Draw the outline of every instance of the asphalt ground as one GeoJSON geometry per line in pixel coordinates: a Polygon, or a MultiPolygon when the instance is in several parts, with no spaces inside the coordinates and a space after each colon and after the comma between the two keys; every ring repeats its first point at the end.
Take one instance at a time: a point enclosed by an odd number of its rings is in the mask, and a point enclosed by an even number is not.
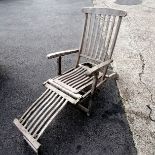
{"type": "MultiPolygon", "coordinates": [[[[43,82],[49,78],[55,76],[57,72],[56,60],[46,60],[46,54],[57,51],[79,47],[81,35],[83,29],[84,17],[80,9],[85,6],[92,6],[91,2],[87,0],[83,1],[71,0],[0,0],[0,155],[31,155],[35,154],[22,138],[22,136],[13,123],[13,119],[22,115],[26,108],[30,106],[33,101],[35,101],[45,89],[42,85],[43,82]]],[[[42,155],[72,155],[76,154],[83,155],[132,155],[137,153],[129,126],[126,118],[117,86],[116,81],[108,81],[97,97],[94,105],[92,117],[88,117],[77,109],[70,105],[66,106],[58,116],[52,123],[40,139],[40,143],[42,144],[42,155]]],[[[63,71],[75,65],[76,55],[64,57],[63,61],[63,71]]]]}

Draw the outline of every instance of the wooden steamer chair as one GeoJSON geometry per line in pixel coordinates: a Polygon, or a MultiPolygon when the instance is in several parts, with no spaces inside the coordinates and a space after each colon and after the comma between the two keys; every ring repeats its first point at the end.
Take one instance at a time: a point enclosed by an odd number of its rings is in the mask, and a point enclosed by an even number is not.
{"type": "Polygon", "coordinates": [[[104,84],[109,78],[117,78],[117,74],[108,68],[112,61],[112,56],[121,23],[122,17],[126,16],[126,12],[120,10],[116,10],[107,8],[99,8],[89,7],[81,9],[85,15],[85,21],[83,34],[80,49],[69,50],[48,54],[47,59],[58,58],[58,76],[52,79],[48,79],[44,84],[47,89],[27,110],[22,116],[21,118],[14,120],[14,123],[23,135],[24,138],[37,154],[41,144],[38,141],[38,140],[50,123],[67,104],[73,104],[77,106],[89,116],[91,109],[95,93],[97,88],[104,84]],[[72,69],[64,73],[61,73],[61,57],[73,53],[78,53],[77,61],[76,66],[72,69]],[[86,98],[89,98],[89,102],[87,107],[82,104],[86,98]],[[86,59],[85,63],[80,64],[81,58],[86,59]]]}

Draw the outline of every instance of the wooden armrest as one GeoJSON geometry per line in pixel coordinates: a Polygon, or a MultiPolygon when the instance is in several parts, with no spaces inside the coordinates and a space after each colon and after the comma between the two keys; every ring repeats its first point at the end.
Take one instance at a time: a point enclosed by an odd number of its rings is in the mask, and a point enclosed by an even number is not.
{"type": "Polygon", "coordinates": [[[47,57],[49,59],[57,57],[66,55],[79,52],[79,49],[71,49],[73,50],[69,50],[57,52],[48,54],[47,57]]]}
{"type": "Polygon", "coordinates": [[[93,67],[87,70],[86,75],[90,76],[91,75],[96,72],[100,70],[98,69],[102,69],[100,68],[107,66],[112,62],[114,61],[110,59],[111,60],[108,60],[93,67]]]}

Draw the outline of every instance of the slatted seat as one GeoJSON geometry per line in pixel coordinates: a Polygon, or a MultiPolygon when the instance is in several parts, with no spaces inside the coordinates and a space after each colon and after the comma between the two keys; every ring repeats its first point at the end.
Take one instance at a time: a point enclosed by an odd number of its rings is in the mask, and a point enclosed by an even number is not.
{"type": "Polygon", "coordinates": [[[89,116],[91,111],[95,93],[96,89],[103,85],[108,78],[116,78],[117,74],[108,68],[112,61],[112,56],[114,49],[120,26],[122,17],[126,16],[126,12],[119,10],[103,8],[95,8],[91,7],[89,8],[85,8],[81,11],[83,11],[85,15],[85,21],[84,28],[81,45],[79,49],[76,49],[47,54],[47,59],[57,58],[58,66],[58,76],[52,79],[51,78],[44,82],[44,85],[47,89],[28,109],[22,116],[20,119],[15,119],[14,122],[23,135],[25,139],[37,154],[40,146],[41,145],[38,140],[50,123],[65,106],[68,102],[74,104],[87,114],[89,116]],[[75,67],[65,73],[61,73],[61,57],[73,53],[78,53],[77,61],[75,67]],[[88,104],[83,104],[86,98],[90,97],[88,104]],[[80,63],[83,61],[84,59],[84,63],[80,63]]]}
{"type": "MultiPolygon", "coordinates": [[[[47,82],[56,87],[59,88],[63,89],[65,92],[66,88],[67,90],[72,92],[76,94],[83,90],[89,86],[93,83],[93,77],[88,77],[86,74],[88,68],[89,68],[88,66],[80,65],[80,66],[63,75],[53,79],[49,79],[47,82]]],[[[98,77],[99,79],[101,76],[101,72],[98,77]]]]}

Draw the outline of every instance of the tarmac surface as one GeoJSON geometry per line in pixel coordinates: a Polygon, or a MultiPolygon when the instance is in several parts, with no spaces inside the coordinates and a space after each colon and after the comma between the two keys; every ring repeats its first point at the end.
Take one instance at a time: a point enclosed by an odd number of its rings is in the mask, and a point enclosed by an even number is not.
{"type": "MultiPolygon", "coordinates": [[[[43,82],[49,78],[55,76],[57,72],[56,60],[47,60],[45,56],[49,53],[79,47],[81,35],[83,28],[84,17],[81,12],[82,7],[92,5],[90,1],[74,0],[44,0],[0,0],[0,155],[31,155],[35,154],[23,139],[23,137],[13,123],[14,118],[19,118],[23,113],[31,104],[45,89],[42,85],[43,82]]],[[[116,81],[108,81],[97,97],[94,105],[92,117],[88,117],[77,109],[70,105],[66,106],[63,110],[48,128],[40,139],[40,143],[42,144],[42,155],[72,155],[76,154],[83,155],[132,155],[137,153],[129,126],[124,110],[117,86],[116,81]]],[[[64,63],[63,70],[69,68],[75,64],[75,55],[64,57],[64,63]]]]}

